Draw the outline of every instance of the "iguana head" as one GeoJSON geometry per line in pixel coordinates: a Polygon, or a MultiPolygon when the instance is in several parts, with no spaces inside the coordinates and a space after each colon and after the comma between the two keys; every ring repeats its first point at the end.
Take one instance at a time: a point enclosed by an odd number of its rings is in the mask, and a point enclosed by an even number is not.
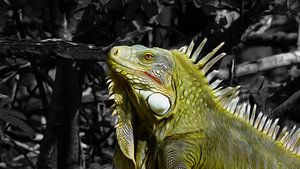
{"type": "Polygon", "coordinates": [[[111,69],[113,81],[119,80],[123,81],[122,85],[126,86],[129,97],[138,112],[143,112],[142,116],[158,119],[168,116],[168,112],[172,109],[172,105],[174,101],[174,90],[172,84],[172,72],[174,67],[174,63],[171,52],[167,50],[159,48],[150,48],[140,45],[135,45],[133,46],[117,46],[111,49],[108,56],[108,63],[111,69]]]}

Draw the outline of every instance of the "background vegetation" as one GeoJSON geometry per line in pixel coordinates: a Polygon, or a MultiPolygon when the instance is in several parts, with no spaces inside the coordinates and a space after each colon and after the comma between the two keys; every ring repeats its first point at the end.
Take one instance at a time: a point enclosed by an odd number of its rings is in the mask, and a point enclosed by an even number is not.
{"type": "Polygon", "coordinates": [[[197,45],[207,36],[208,40],[203,55],[223,41],[226,43],[221,52],[229,53],[216,68],[219,72],[218,76],[223,79],[225,85],[241,84],[243,97],[258,105],[260,110],[267,112],[270,117],[281,117],[281,124],[294,125],[300,123],[300,88],[299,84],[300,40],[299,32],[300,28],[300,4],[298,0],[0,0],[0,169],[20,168],[25,169],[35,168],[42,169],[112,168],[113,149],[116,143],[114,128],[115,117],[111,117],[111,106],[114,102],[109,99],[105,82],[105,76],[108,70],[104,60],[108,51],[113,45],[127,44],[142,44],[150,47],[177,48],[194,40],[197,45]]]}

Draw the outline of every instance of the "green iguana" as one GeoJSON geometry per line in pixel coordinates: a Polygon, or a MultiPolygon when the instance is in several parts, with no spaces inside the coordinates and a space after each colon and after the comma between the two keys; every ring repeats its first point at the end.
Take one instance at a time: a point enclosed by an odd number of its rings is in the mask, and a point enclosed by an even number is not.
{"type": "Polygon", "coordinates": [[[108,77],[109,89],[112,97],[115,101],[115,108],[113,113],[119,117],[116,126],[116,132],[118,145],[115,151],[114,166],[118,169],[128,169],[133,168],[152,169],[156,168],[163,169],[198,169],[202,168],[213,169],[300,169],[300,129],[294,127],[289,131],[286,126],[281,131],[277,120],[268,119],[262,112],[256,114],[256,105],[251,106],[248,102],[244,102],[239,99],[239,87],[219,87],[221,80],[216,79],[216,71],[210,71],[211,67],[219,60],[224,57],[224,52],[214,58],[213,56],[223,44],[222,43],[198,62],[196,60],[206,41],[205,39],[192,54],[194,43],[192,42],[189,47],[184,47],[179,50],[167,50],[160,48],[148,48],[140,45],[128,46],[118,46],[111,49],[107,61],[111,71],[108,77]]]}

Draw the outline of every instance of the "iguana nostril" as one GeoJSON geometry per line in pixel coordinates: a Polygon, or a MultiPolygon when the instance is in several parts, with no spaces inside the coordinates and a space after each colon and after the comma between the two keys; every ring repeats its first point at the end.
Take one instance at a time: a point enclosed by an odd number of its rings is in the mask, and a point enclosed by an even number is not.
{"type": "Polygon", "coordinates": [[[114,56],[118,56],[119,52],[120,53],[118,48],[114,48],[112,49],[112,53],[114,56]]]}

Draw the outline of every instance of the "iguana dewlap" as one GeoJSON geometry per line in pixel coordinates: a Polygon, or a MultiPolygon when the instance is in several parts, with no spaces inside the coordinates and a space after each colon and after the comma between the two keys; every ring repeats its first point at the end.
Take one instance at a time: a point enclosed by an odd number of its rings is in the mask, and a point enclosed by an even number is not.
{"type": "Polygon", "coordinates": [[[152,169],[156,168],[163,169],[187,168],[228,169],[300,169],[300,130],[295,127],[288,131],[286,127],[279,133],[278,119],[272,120],[262,113],[256,113],[256,106],[241,102],[238,96],[240,87],[230,87],[226,88],[218,87],[221,81],[215,78],[216,70],[206,75],[210,68],[226,54],[222,54],[212,57],[222,45],[220,45],[197,63],[195,61],[205,43],[204,40],[192,54],[194,44],[192,43],[188,48],[184,47],[179,50],[167,50],[159,48],[148,48],[140,45],[128,46],[118,46],[111,49],[107,61],[111,71],[108,82],[110,92],[115,101],[115,108],[113,113],[119,117],[116,127],[118,146],[115,152],[114,164],[117,169],[124,169],[137,168],[152,169]]]}

